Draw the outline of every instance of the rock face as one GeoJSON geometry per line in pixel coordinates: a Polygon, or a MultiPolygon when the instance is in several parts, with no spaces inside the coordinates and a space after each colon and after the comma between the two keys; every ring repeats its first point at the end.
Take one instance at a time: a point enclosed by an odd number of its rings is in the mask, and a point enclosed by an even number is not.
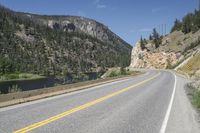
{"type": "Polygon", "coordinates": [[[160,52],[153,52],[145,50],[141,50],[140,45],[140,43],[137,43],[135,47],[133,48],[132,52],[131,63],[130,67],[137,68],[148,68],[165,69],[172,65],[174,65],[176,64],[178,60],[176,54],[172,52],[166,53],[162,51],[160,52]]]}
{"type": "Polygon", "coordinates": [[[114,33],[106,26],[94,20],[88,18],[76,16],[43,16],[31,14],[21,13],[22,16],[29,17],[33,20],[40,24],[46,25],[52,29],[57,30],[62,30],[68,32],[75,32],[84,33],[100,40],[104,42],[111,43],[117,45],[122,48],[127,48],[125,47],[131,48],[129,44],[127,43],[114,33]]]}

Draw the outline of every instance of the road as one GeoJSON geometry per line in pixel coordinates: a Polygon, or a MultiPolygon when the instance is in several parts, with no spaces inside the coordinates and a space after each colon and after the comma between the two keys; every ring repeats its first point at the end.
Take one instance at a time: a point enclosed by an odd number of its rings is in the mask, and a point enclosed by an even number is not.
{"type": "Polygon", "coordinates": [[[0,133],[8,133],[12,132],[19,133],[23,133],[27,132],[34,133],[199,133],[198,124],[196,121],[196,114],[185,94],[184,87],[186,80],[170,72],[164,71],[157,71],[151,70],[144,74],[124,80],[118,81],[71,93],[49,98],[36,101],[13,106],[0,109],[0,133]]]}

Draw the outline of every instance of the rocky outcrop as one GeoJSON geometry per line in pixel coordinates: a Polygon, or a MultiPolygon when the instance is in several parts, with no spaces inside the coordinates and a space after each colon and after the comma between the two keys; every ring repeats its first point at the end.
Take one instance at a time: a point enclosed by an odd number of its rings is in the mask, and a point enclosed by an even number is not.
{"type": "MultiPolygon", "coordinates": [[[[75,16],[44,16],[32,14],[22,13],[20,13],[20,15],[27,18],[27,16],[36,22],[45,26],[47,26],[55,30],[62,30],[66,32],[73,32],[84,33],[100,40],[104,42],[109,43],[118,47],[124,49],[124,48],[129,50],[133,48],[126,42],[117,35],[111,31],[108,27],[103,24],[92,19],[87,18],[83,17],[75,16]]],[[[132,51],[129,51],[129,55],[131,52],[132,51]]]]}
{"type": "Polygon", "coordinates": [[[137,68],[152,68],[161,69],[165,69],[172,65],[175,65],[177,62],[178,61],[177,56],[176,54],[172,52],[166,53],[162,51],[153,52],[149,51],[146,50],[148,49],[142,50],[141,51],[140,44],[141,43],[137,43],[135,47],[133,48],[132,53],[131,63],[130,67],[137,68]]]}

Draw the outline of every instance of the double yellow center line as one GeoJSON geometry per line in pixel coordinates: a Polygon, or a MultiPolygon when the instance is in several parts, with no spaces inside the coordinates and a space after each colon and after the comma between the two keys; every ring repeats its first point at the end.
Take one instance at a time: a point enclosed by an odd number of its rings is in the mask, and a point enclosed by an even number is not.
{"type": "Polygon", "coordinates": [[[82,110],[87,108],[104,101],[118,95],[127,91],[134,88],[139,86],[154,79],[158,76],[160,75],[160,71],[159,73],[152,77],[148,79],[133,85],[126,88],[122,89],[118,91],[105,96],[90,102],[83,105],[79,106],[67,111],[52,117],[48,118],[47,119],[30,125],[26,127],[13,132],[14,133],[25,133],[37,128],[38,128],[45,125],[60,119],[74,113],[82,110]]]}

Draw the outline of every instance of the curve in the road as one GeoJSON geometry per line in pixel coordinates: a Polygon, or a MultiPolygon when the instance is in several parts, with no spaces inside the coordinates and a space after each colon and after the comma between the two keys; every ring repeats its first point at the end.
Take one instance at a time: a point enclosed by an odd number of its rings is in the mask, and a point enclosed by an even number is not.
{"type": "Polygon", "coordinates": [[[113,93],[110,94],[102,97],[100,98],[85,104],[74,108],[70,110],[69,110],[57,115],[44,120],[30,125],[24,128],[14,131],[13,133],[25,133],[29,131],[33,130],[39,127],[43,126],[52,122],[60,119],[74,113],[82,110],[87,108],[104,101],[120,94],[125,92],[129,91],[129,90],[144,84],[154,79],[160,75],[160,71],[159,73],[152,77],[136,84],[130,86],[122,89],[113,93]]]}

